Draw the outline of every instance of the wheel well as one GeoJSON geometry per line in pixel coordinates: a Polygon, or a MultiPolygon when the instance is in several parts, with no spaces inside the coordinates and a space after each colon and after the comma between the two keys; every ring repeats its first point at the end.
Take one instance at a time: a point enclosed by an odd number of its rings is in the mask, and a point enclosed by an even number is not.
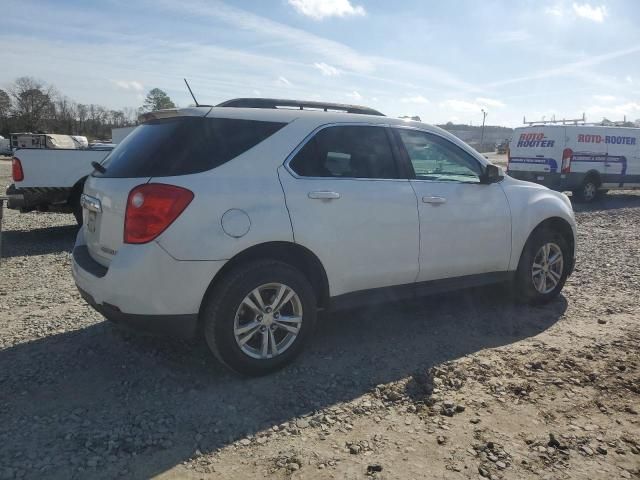
{"type": "Polygon", "coordinates": [[[288,242],[269,242],[251,247],[239,253],[229,260],[225,264],[215,276],[208,287],[204,297],[206,299],[215,288],[215,285],[223,279],[227,273],[241,265],[258,260],[271,259],[286,263],[300,270],[310,282],[314,290],[320,308],[326,308],[329,303],[329,287],[326,272],[322,264],[315,254],[303,246],[288,242]]]}
{"type": "Polygon", "coordinates": [[[585,176],[585,180],[589,179],[593,179],[598,187],[601,185],[601,181],[600,174],[598,171],[594,170],[590,170],[585,176]]]}
{"type": "Polygon", "coordinates": [[[72,188],[71,193],[69,196],[68,200],[68,204],[74,207],[73,202],[75,202],[76,198],[79,199],[84,187],[84,184],[87,178],[87,176],[85,176],[77,181],[72,188]]]}
{"type": "Polygon", "coordinates": [[[571,226],[565,219],[558,217],[552,217],[543,221],[534,228],[528,237],[531,238],[534,234],[534,233],[542,229],[547,229],[559,232],[559,233],[567,243],[570,249],[571,253],[570,261],[573,261],[575,254],[575,240],[571,226]]]}

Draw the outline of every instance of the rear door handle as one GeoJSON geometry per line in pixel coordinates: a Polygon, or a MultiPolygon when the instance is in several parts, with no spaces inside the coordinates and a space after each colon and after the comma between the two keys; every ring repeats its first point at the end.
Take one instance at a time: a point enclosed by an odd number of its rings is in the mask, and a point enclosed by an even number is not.
{"type": "Polygon", "coordinates": [[[446,198],[438,196],[423,196],[422,199],[423,203],[426,203],[434,205],[440,205],[446,203],[446,198]]]}
{"type": "Polygon", "coordinates": [[[329,200],[338,199],[341,197],[339,193],[331,191],[314,191],[308,193],[308,198],[312,199],[316,199],[329,200]]]}

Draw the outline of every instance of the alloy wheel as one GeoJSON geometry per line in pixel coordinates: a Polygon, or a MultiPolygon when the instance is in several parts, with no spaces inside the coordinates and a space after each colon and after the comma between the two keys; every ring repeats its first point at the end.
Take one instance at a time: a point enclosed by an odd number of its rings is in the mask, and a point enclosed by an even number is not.
{"type": "Polygon", "coordinates": [[[302,303],[297,293],[290,287],[281,283],[270,283],[259,286],[246,295],[236,312],[234,323],[234,333],[235,339],[242,352],[253,358],[262,360],[276,357],[284,352],[293,344],[299,333],[302,325],[303,315],[302,303]]]}
{"type": "Polygon", "coordinates": [[[557,244],[550,242],[541,246],[534,258],[531,272],[533,284],[537,291],[542,294],[547,294],[554,290],[562,277],[564,265],[562,250],[557,244]]]}

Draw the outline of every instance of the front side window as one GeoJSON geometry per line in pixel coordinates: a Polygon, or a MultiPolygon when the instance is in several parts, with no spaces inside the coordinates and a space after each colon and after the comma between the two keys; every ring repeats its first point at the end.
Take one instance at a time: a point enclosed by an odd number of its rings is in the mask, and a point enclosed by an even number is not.
{"type": "Polygon", "coordinates": [[[307,177],[371,178],[388,179],[398,178],[398,173],[387,134],[384,127],[366,126],[333,126],[322,129],[297,153],[290,163],[290,168],[300,176],[307,177]]]}
{"type": "Polygon", "coordinates": [[[405,129],[395,129],[406,150],[415,173],[416,179],[440,181],[453,181],[469,183],[479,183],[482,170],[479,162],[470,155],[452,143],[438,136],[417,130],[405,129]]]}

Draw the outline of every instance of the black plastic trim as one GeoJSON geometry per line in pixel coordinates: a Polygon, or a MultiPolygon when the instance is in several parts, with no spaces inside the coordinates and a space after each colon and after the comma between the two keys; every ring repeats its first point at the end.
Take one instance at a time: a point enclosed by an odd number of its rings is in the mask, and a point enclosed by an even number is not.
{"type": "Polygon", "coordinates": [[[72,254],[74,260],[78,265],[82,269],[96,277],[101,278],[107,274],[108,268],[95,261],[91,256],[86,245],[83,245],[74,247],[72,254]]]}
{"type": "Polygon", "coordinates": [[[383,303],[416,298],[424,296],[498,283],[512,281],[515,272],[505,271],[463,276],[431,281],[422,282],[357,291],[330,298],[330,309],[335,310],[357,307],[364,304],[383,303]]]}
{"type": "Polygon", "coordinates": [[[384,116],[384,114],[374,109],[363,106],[335,103],[311,101],[303,101],[287,99],[259,98],[238,98],[219,103],[216,107],[253,108],[276,109],[280,107],[292,107],[302,109],[307,108],[324,110],[343,111],[346,113],[361,114],[384,116]]]}

